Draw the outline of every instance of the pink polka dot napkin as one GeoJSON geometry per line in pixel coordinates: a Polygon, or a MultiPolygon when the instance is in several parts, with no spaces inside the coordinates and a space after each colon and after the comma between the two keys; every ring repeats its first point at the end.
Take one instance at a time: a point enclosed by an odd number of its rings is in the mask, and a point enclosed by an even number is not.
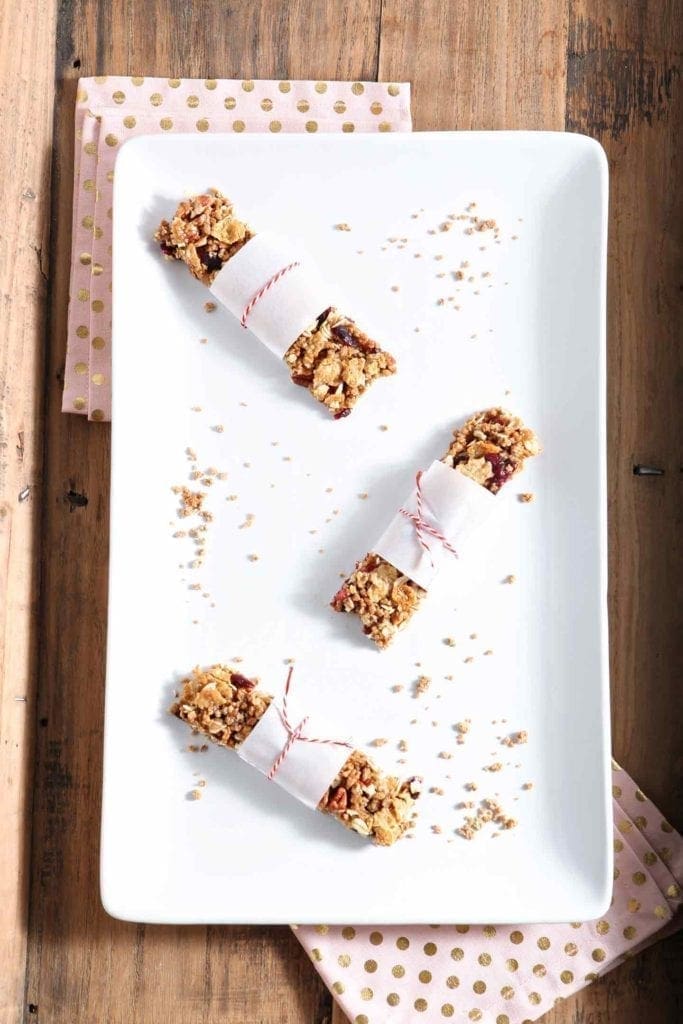
{"type": "Polygon", "coordinates": [[[94,420],[110,420],[112,190],[115,158],[120,143],[135,135],[175,132],[362,132],[411,131],[409,84],[360,82],[131,78],[105,76],[79,80],[75,115],[75,147],[72,252],[67,350],[62,411],[83,414],[94,420]]]}
{"type": "Polygon", "coordinates": [[[435,1024],[446,1019],[487,1024],[522,1024],[541,1018],[557,1001],[579,990],[635,953],[682,926],[681,889],[683,882],[683,840],[619,766],[613,763],[613,795],[615,868],[612,904],[599,921],[558,924],[478,926],[297,926],[294,932],[352,1024],[435,1024]]]}

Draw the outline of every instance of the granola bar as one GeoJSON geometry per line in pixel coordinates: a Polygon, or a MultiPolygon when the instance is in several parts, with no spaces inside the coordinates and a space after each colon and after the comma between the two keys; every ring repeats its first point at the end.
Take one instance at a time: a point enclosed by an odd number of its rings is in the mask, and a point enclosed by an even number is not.
{"type": "MultiPolygon", "coordinates": [[[[501,408],[491,408],[475,414],[460,428],[454,431],[453,439],[441,461],[474,480],[493,494],[497,494],[506,482],[522,470],[526,460],[540,452],[540,445],[534,432],[519,419],[501,408]]],[[[335,611],[354,613],[359,616],[365,633],[379,648],[385,648],[412,617],[428,592],[379,555],[370,551],[357,565],[355,570],[344,582],[330,604],[335,611]]]]}
{"type": "MultiPolygon", "coordinates": [[[[383,846],[391,845],[411,827],[415,802],[421,792],[421,779],[414,777],[403,780],[383,774],[364,752],[353,749],[320,800],[318,810],[332,815],[345,826],[383,846]]],[[[215,665],[205,670],[195,669],[192,675],[182,681],[179,697],[169,710],[197,731],[223,747],[237,748],[247,739],[271,704],[272,697],[258,688],[257,682],[224,665],[215,665]]]]}
{"type": "MultiPolygon", "coordinates": [[[[354,321],[331,305],[322,311],[314,322],[295,339],[283,356],[293,382],[304,387],[338,419],[348,415],[358,399],[376,378],[392,375],[396,369],[395,359],[358,328],[354,321]]],[[[255,234],[249,226],[235,215],[233,204],[216,189],[180,202],[173,219],[162,221],[154,236],[164,256],[184,262],[194,277],[206,286],[211,286],[222,268],[255,234]]]]}

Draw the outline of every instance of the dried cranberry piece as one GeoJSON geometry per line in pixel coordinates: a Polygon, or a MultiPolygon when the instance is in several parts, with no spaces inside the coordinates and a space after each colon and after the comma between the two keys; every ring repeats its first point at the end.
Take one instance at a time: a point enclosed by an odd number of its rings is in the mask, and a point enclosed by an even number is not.
{"type": "Polygon", "coordinates": [[[319,316],[316,322],[316,330],[319,330],[322,325],[325,321],[330,313],[332,307],[329,307],[323,311],[319,316]]]}
{"type": "Polygon", "coordinates": [[[300,386],[307,387],[312,383],[313,377],[312,375],[300,374],[292,374],[291,379],[294,383],[300,386]]]}
{"type": "Polygon", "coordinates": [[[492,477],[489,483],[499,488],[509,479],[512,474],[512,470],[508,463],[498,454],[488,454],[484,456],[486,460],[491,465],[493,473],[492,477]]]}
{"type": "Polygon", "coordinates": [[[232,673],[230,679],[231,683],[239,689],[254,690],[256,683],[239,673],[232,673]]]}
{"type": "Polygon", "coordinates": [[[171,256],[175,255],[175,248],[172,246],[164,242],[160,243],[160,250],[164,255],[171,256]]]}
{"type": "Polygon", "coordinates": [[[348,588],[346,586],[342,586],[332,599],[331,606],[337,611],[342,611],[344,601],[348,598],[349,594],[348,588]]]}
{"type": "Polygon", "coordinates": [[[348,346],[360,350],[361,346],[349,329],[342,324],[336,324],[331,329],[332,336],[342,343],[348,346]]]}
{"type": "Polygon", "coordinates": [[[197,250],[199,258],[206,270],[210,272],[216,271],[221,269],[223,265],[223,262],[220,257],[214,254],[209,254],[204,246],[197,250]]]}
{"type": "Polygon", "coordinates": [[[334,419],[337,420],[344,418],[350,415],[351,409],[345,408],[334,414],[334,419]]]}

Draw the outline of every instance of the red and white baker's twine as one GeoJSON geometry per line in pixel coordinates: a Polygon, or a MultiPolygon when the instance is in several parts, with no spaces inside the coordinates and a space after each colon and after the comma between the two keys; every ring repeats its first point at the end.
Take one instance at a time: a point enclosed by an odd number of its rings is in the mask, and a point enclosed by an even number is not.
{"type": "Polygon", "coordinates": [[[253,309],[266,292],[275,284],[287,273],[301,264],[297,261],[295,261],[282,268],[266,281],[264,285],[255,293],[244,308],[240,322],[243,328],[247,328],[247,320],[253,309]]]}
{"type": "Polygon", "coordinates": [[[428,522],[424,517],[423,510],[424,500],[421,484],[423,473],[421,469],[416,476],[416,501],[417,511],[413,513],[402,506],[398,511],[406,517],[414,524],[418,540],[423,549],[429,554],[432,566],[434,565],[431,549],[425,535],[429,535],[439,541],[444,547],[448,551],[458,558],[457,552],[448,539],[439,529],[428,522]]]}
{"type": "Polygon", "coordinates": [[[303,730],[308,720],[308,716],[304,717],[296,727],[291,726],[288,716],[287,702],[293,671],[290,666],[287,677],[282,704],[278,709],[282,722],[288,735],[285,745],[273,763],[267,775],[268,779],[272,781],[280,768],[295,742],[305,742],[353,748],[348,742],[338,740],[312,737],[303,735],[303,730]]]}

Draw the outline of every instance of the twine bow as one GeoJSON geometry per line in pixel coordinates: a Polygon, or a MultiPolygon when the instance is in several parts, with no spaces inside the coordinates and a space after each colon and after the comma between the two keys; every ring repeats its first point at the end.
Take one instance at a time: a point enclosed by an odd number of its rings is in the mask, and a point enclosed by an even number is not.
{"type": "Polygon", "coordinates": [[[292,726],[288,716],[288,698],[293,671],[293,667],[289,667],[283,698],[282,707],[277,707],[280,717],[287,734],[287,739],[282,750],[273,763],[267,775],[268,779],[272,781],[295,743],[300,742],[314,743],[352,748],[348,742],[331,739],[307,736],[302,733],[310,716],[305,716],[296,726],[292,726]]]}
{"type": "Polygon", "coordinates": [[[264,285],[255,293],[244,308],[240,322],[243,328],[247,328],[247,320],[249,316],[258,302],[273,285],[277,283],[285,274],[300,265],[299,261],[295,261],[282,268],[266,281],[264,285]]]}
{"type": "Polygon", "coordinates": [[[425,503],[422,491],[421,482],[424,471],[420,470],[416,476],[416,500],[417,512],[412,512],[402,506],[398,511],[413,523],[418,540],[422,548],[429,554],[432,567],[434,563],[430,545],[425,535],[428,535],[436,539],[454,556],[458,557],[457,552],[448,539],[438,527],[433,525],[424,518],[423,508],[425,503]]]}

